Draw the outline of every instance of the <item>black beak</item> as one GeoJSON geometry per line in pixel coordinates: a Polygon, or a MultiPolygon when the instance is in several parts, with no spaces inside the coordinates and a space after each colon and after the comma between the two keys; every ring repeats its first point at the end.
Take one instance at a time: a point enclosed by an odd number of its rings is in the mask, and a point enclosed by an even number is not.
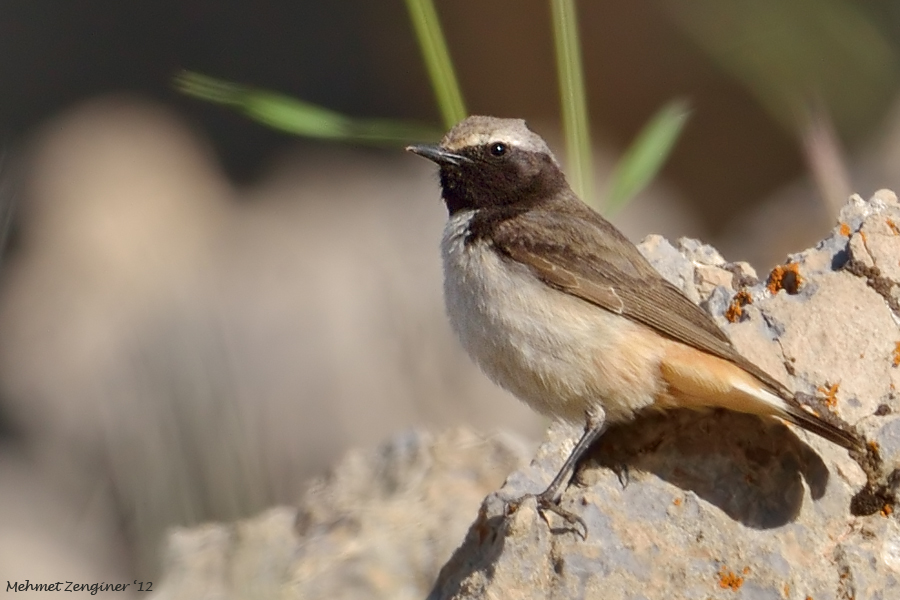
{"type": "Polygon", "coordinates": [[[450,152],[437,145],[411,145],[406,147],[407,151],[414,153],[430,160],[440,165],[450,165],[457,166],[463,163],[471,163],[471,159],[461,155],[450,152]]]}

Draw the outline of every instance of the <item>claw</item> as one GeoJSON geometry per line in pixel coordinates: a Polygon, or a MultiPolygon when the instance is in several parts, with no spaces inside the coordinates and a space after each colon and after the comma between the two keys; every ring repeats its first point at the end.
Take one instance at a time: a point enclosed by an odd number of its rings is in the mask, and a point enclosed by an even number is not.
{"type": "Polygon", "coordinates": [[[611,468],[616,475],[621,486],[623,490],[627,488],[630,482],[630,470],[627,464],[622,463],[613,466],[611,468]]]}
{"type": "Polygon", "coordinates": [[[546,511],[552,512],[558,515],[571,525],[580,525],[583,532],[577,531],[583,540],[587,539],[588,529],[584,519],[560,507],[559,502],[563,491],[582,456],[588,449],[602,434],[606,427],[605,413],[598,405],[594,410],[586,415],[586,423],[584,432],[570,453],[565,462],[548,487],[540,494],[527,494],[513,501],[507,501],[507,508],[520,505],[523,500],[531,497],[535,498],[539,512],[546,522],[546,511]]]}
{"type": "MultiPolygon", "coordinates": [[[[526,494],[514,500],[507,501],[507,507],[516,509],[521,503],[530,498],[535,498],[538,511],[549,527],[553,528],[545,513],[551,512],[559,516],[570,524],[583,541],[587,539],[588,533],[588,529],[585,521],[579,516],[571,512],[560,507],[558,499],[555,499],[545,493],[538,494],[526,494]]],[[[507,511],[507,515],[515,511],[507,511]]]]}

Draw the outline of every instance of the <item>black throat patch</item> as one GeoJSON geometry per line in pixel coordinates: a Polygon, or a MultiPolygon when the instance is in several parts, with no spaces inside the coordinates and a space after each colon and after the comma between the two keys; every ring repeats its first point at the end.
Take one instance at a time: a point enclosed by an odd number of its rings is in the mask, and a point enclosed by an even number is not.
{"type": "Polygon", "coordinates": [[[454,165],[446,164],[441,166],[440,177],[444,200],[451,216],[462,210],[508,207],[517,207],[525,209],[539,205],[568,188],[564,175],[550,156],[544,153],[519,150],[514,150],[504,157],[492,157],[488,146],[478,146],[465,149],[459,153],[471,161],[454,165]]]}

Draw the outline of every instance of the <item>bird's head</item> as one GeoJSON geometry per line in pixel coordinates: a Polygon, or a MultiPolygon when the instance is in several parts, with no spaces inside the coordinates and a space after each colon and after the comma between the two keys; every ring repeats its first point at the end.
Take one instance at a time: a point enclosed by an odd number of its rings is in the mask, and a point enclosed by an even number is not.
{"type": "Polygon", "coordinates": [[[528,128],[524,120],[516,119],[504,119],[482,116],[470,116],[452,128],[437,145],[413,145],[406,149],[435,162],[440,166],[440,176],[444,199],[451,216],[459,211],[493,207],[518,206],[526,207],[533,206],[552,197],[567,186],[564,176],[555,158],[544,140],[528,128]]]}

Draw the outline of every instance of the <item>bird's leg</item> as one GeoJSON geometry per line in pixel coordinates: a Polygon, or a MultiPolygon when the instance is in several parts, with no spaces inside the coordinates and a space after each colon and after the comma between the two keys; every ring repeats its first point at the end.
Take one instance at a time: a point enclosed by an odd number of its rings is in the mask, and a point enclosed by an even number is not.
{"type": "Polygon", "coordinates": [[[544,491],[534,496],[540,511],[549,511],[558,515],[571,524],[580,524],[584,532],[582,536],[585,540],[587,536],[587,526],[582,518],[560,507],[559,503],[563,488],[567,485],[575,470],[579,461],[592,445],[602,434],[606,428],[605,412],[599,407],[588,414],[584,433],[578,441],[554,479],[544,491]]]}
{"type": "Polygon", "coordinates": [[[588,414],[584,432],[582,436],[576,444],[554,479],[544,491],[537,496],[544,502],[553,503],[558,503],[561,495],[563,486],[568,483],[577,466],[578,462],[593,444],[602,434],[606,428],[605,415],[600,408],[599,415],[588,414]]]}

